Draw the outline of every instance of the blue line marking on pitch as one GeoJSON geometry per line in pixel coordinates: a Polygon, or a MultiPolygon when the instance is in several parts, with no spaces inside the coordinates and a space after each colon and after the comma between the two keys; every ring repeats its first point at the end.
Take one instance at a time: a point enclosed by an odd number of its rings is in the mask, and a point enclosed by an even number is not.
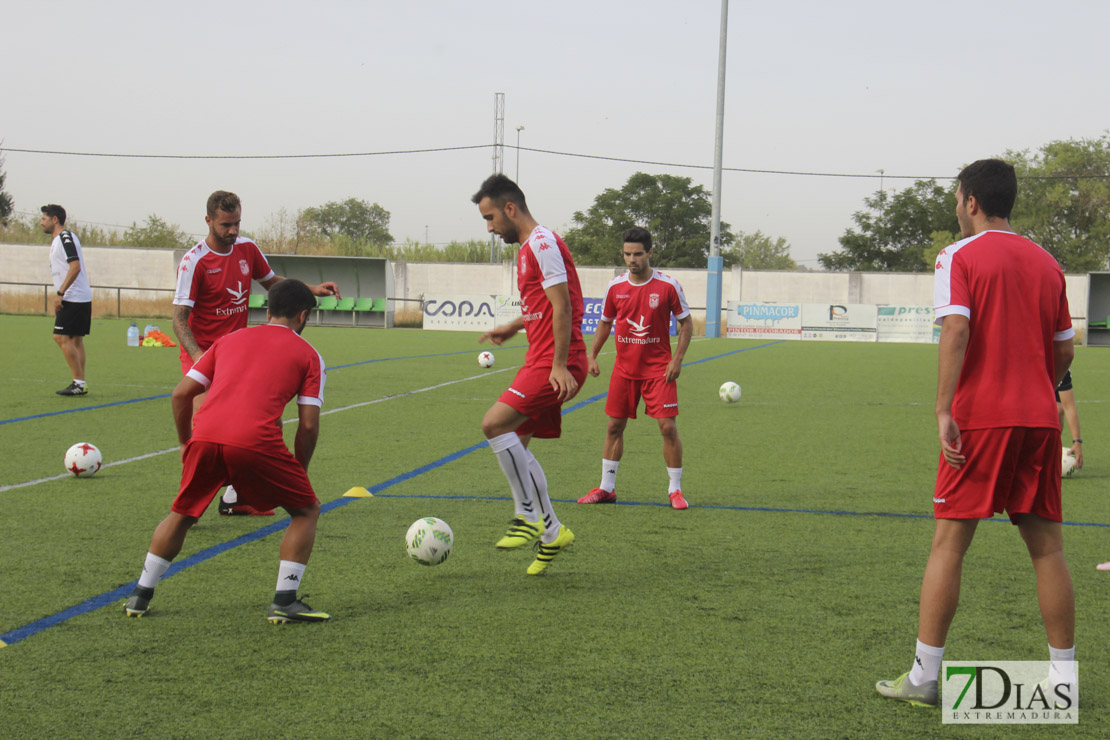
{"type": "MultiPolygon", "coordinates": [[[[105,408],[167,398],[171,398],[171,393],[166,393],[147,397],[68,409],[8,419],[0,420],[0,425],[61,415],[97,410],[105,408]]],[[[474,350],[459,351],[422,355],[381,358],[327,367],[328,371],[381,362],[401,360],[430,358],[472,353],[474,350]]],[[[525,349],[526,345],[501,346],[498,350],[508,350],[525,349]]]]}
{"type": "MultiPolygon", "coordinates": [[[[23,640],[71,618],[92,612],[127,596],[137,583],[137,579],[112,590],[95,596],[55,614],[40,619],[0,635],[0,642],[9,645],[23,640]]],[[[223,543],[212,546],[171,564],[162,581],[184,569],[201,563],[237,546],[259,540],[287,527],[289,520],[283,519],[223,543]]],[[[488,439],[482,441],[380,483],[366,487],[369,492],[376,495],[381,491],[443,466],[473,452],[488,446],[488,439]]],[[[781,341],[743,348],[689,363],[684,363],[684,367],[754,349],[773,346],[781,341]]],[[[605,398],[608,393],[599,393],[562,410],[563,416],[605,398]]],[[[358,499],[345,497],[340,497],[321,506],[322,513],[342,507],[358,499]]],[[[425,498],[467,499],[487,499],[506,500],[504,497],[448,496],[425,496],[425,498]]],[[[384,495],[389,498],[404,498],[397,495],[384,495]]]]}

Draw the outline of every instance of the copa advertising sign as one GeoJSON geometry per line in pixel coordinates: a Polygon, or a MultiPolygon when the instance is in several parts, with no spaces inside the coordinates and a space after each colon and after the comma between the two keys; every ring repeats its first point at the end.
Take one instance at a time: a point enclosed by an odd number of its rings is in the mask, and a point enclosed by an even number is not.
{"type": "Polygon", "coordinates": [[[434,294],[425,296],[423,307],[423,329],[462,331],[488,331],[496,325],[496,316],[497,296],[488,294],[434,294]]]}

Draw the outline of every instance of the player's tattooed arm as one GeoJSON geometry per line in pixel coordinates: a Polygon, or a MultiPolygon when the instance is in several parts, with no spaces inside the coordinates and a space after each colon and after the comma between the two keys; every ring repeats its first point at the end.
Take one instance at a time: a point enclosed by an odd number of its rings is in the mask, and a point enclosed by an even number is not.
{"type": "Polygon", "coordinates": [[[189,355],[194,361],[198,359],[202,352],[188,324],[188,319],[191,313],[191,306],[174,305],[173,328],[179,344],[189,355]]]}

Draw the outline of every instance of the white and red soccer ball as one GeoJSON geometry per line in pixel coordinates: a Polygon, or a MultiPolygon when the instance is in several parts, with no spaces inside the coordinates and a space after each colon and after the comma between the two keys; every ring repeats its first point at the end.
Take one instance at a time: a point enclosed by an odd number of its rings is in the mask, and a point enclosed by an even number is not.
{"type": "Polygon", "coordinates": [[[90,477],[96,474],[102,466],[102,454],[97,447],[89,443],[82,442],[73,445],[67,451],[64,459],[66,470],[77,477],[90,477]]]}
{"type": "Polygon", "coordinates": [[[489,368],[493,366],[495,361],[493,353],[488,351],[483,351],[478,356],[478,364],[484,368],[489,368]]]}

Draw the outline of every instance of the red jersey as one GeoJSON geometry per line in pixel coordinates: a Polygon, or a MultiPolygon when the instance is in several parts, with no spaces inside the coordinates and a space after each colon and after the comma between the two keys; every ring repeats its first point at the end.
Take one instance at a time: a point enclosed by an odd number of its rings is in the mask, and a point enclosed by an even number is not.
{"type": "Polygon", "coordinates": [[[521,308],[529,343],[525,364],[551,366],[554,354],[554,344],[551,308],[545,289],[560,283],[567,283],[570,297],[571,315],[571,334],[568,353],[585,352],[585,344],[581,332],[584,304],[578,276],[569,250],[561,238],[543,226],[537,226],[522,245],[517,257],[518,282],[521,298],[521,308]]]}
{"type": "Polygon", "coordinates": [[[614,374],[627,379],[639,380],[663,377],[672,356],[670,341],[670,318],[672,314],[678,319],[688,317],[690,310],[681,287],[675,279],[654,269],[652,275],[644,284],[631,283],[628,273],[614,278],[608,285],[603,303],[601,320],[613,324],[617,351],[614,374]]]}
{"type": "Polygon", "coordinates": [[[201,349],[207,349],[220,337],[247,326],[251,280],[266,281],[275,274],[255,243],[239,236],[228,255],[216,253],[202,240],[184,255],[179,266],[174,304],[192,307],[188,321],[189,327],[201,349]]]}
{"type": "Polygon", "coordinates": [[[194,418],[192,439],[261,451],[284,445],[281,418],[287,403],[296,396],[298,404],[322,405],[326,377],[323,359],[308,342],[284,325],[266,324],[235,332],[219,339],[200,357],[187,376],[204,385],[207,391],[204,402],[194,418]]]}
{"type": "Polygon", "coordinates": [[[1056,260],[1040,246],[1012,232],[987,231],[962,240],[942,250],[937,258],[935,280],[935,305],[937,318],[957,313],[970,319],[970,336],[953,403],[953,418],[961,430],[1006,427],[1035,427],[1061,429],[1054,394],[1054,342],[1074,337],[1066,294],[1064,275],[1056,260]]]}

